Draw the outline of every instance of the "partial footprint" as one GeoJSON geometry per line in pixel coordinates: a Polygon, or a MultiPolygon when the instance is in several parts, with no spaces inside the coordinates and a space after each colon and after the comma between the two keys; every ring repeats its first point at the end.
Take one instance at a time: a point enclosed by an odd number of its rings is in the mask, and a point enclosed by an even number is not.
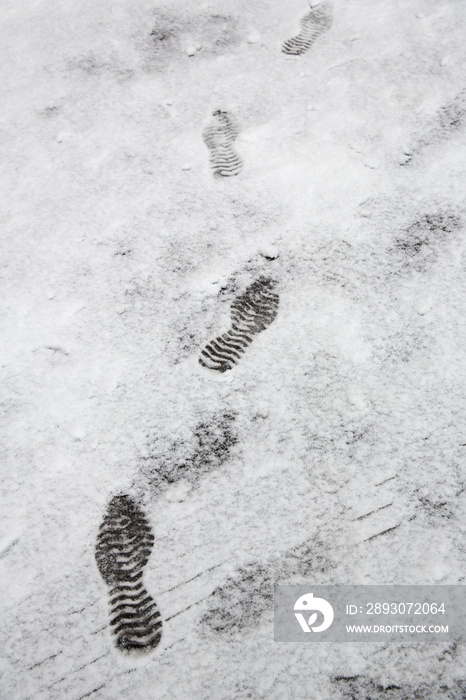
{"type": "Polygon", "coordinates": [[[408,149],[404,151],[404,157],[400,165],[407,166],[415,160],[428,148],[432,146],[438,145],[442,142],[455,137],[464,129],[466,122],[466,91],[462,90],[453,100],[442,107],[437,113],[430,128],[425,130],[425,133],[419,135],[416,142],[408,149]]]}
{"type": "Polygon", "coordinates": [[[154,601],[144,588],[142,581],[143,570],[149,558],[154,539],[150,526],[144,514],[139,507],[129,496],[123,495],[112,498],[98,533],[95,555],[98,568],[105,582],[110,588],[111,622],[112,631],[116,638],[116,647],[123,652],[146,652],[152,650],[159,644],[162,634],[162,623],[158,609],[154,601]]]}
{"type": "Polygon", "coordinates": [[[210,164],[214,172],[214,177],[229,177],[238,175],[242,167],[242,161],[239,155],[234,151],[234,143],[240,131],[239,126],[235,119],[229,112],[218,110],[212,113],[213,118],[211,122],[203,131],[203,139],[209,149],[210,155],[210,164]]]}
{"type": "Polygon", "coordinates": [[[231,369],[238,361],[255,336],[267,328],[275,318],[278,311],[279,295],[273,292],[274,283],[271,279],[261,278],[248,287],[243,294],[236,298],[231,307],[231,329],[226,333],[210,342],[201,353],[200,363],[207,368],[221,372],[231,369]]]}
{"type": "Polygon", "coordinates": [[[300,55],[306,52],[320,35],[331,27],[332,23],[332,6],[328,3],[322,3],[315,7],[303,17],[300,23],[301,27],[300,33],[296,36],[284,42],[282,46],[282,52],[289,55],[300,55]]]}

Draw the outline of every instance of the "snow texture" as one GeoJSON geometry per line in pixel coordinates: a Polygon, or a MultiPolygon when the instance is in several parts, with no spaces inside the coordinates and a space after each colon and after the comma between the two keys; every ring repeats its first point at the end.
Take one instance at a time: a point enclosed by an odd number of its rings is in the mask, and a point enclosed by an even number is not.
{"type": "Polygon", "coordinates": [[[238,698],[337,700],[460,700],[466,697],[466,652],[461,645],[421,644],[278,645],[272,640],[273,583],[466,583],[465,266],[466,4],[461,0],[336,0],[325,5],[333,20],[299,56],[281,51],[311,10],[306,2],[100,0],[5,0],[0,7],[2,243],[2,525],[0,545],[2,675],[0,696],[6,700],[230,700],[238,698]],[[125,497],[143,513],[154,537],[143,583],[160,611],[164,629],[157,649],[134,657],[115,648],[109,623],[109,595],[94,559],[99,528],[112,500],[125,497]],[[255,337],[236,366],[222,374],[200,366],[198,357],[207,343],[229,331],[231,303],[260,278],[273,279],[280,302],[274,322],[255,337]],[[203,136],[215,113],[233,115],[237,126],[225,140],[238,159],[233,177],[215,177],[203,136]]]}

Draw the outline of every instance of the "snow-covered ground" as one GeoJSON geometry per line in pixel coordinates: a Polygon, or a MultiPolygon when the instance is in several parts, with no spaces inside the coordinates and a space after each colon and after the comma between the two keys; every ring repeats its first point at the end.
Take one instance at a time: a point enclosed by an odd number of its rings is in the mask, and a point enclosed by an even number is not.
{"type": "Polygon", "coordinates": [[[446,584],[465,583],[466,419],[465,241],[466,5],[462,0],[333,0],[333,25],[300,57],[283,54],[281,44],[298,33],[307,2],[109,0],[4,0],[0,9],[1,100],[0,137],[2,272],[2,514],[1,549],[2,699],[15,700],[304,699],[460,700],[466,697],[466,654],[463,646],[434,644],[277,644],[273,641],[272,593],[274,582],[446,584]],[[109,630],[108,591],[94,561],[97,534],[110,499],[126,493],[139,503],[153,529],[154,547],[143,577],[164,621],[162,642],[153,652],[136,659],[116,651],[109,630]],[[205,344],[230,328],[230,303],[259,277],[276,279],[280,302],[277,318],[254,340],[234,369],[221,375],[200,366],[198,359],[205,344]],[[236,177],[214,178],[203,133],[218,109],[233,114],[241,130],[233,145],[244,166],[236,177]]]}

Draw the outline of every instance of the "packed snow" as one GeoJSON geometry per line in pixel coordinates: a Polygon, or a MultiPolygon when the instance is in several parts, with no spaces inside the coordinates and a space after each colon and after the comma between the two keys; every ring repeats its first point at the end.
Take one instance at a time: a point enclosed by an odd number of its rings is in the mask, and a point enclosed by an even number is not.
{"type": "Polygon", "coordinates": [[[465,584],[466,308],[466,155],[466,4],[460,0],[334,0],[322,9],[327,19],[310,43],[307,1],[274,2],[109,0],[5,1],[0,6],[2,243],[2,525],[0,545],[3,659],[0,696],[6,700],[218,700],[461,699],[466,697],[466,651],[462,644],[276,644],[273,639],[273,588],[276,583],[353,584],[465,584]],[[144,584],[159,608],[164,630],[160,644],[145,655],[122,654],[115,646],[109,623],[109,590],[95,562],[96,541],[109,502],[121,493],[136,502],[153,530],[153,547],[144,571],[144,584]],[[232,304],[258,279],[273,279],[279,299],[277,316],[252,339],[232,368],[220,373],[198,363],[205,346],[231,329],[232,304]],[[232,131],[214,131],[214,154],[203,136],[218,111],[231,115],[232,131]],[[282,51],[295,36],[304,50],[295,56],[282,51]],[[217,176],[225,161],[235,163],[230,177],[217,176]]]}

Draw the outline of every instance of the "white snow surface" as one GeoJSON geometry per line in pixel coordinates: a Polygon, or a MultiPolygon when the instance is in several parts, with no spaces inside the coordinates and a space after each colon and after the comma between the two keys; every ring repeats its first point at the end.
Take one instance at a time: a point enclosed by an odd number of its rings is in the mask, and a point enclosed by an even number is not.
{"type": "Polygon", "coordinates": [[[466,696],[466,652],[459,644],[276,644],[273,640],[272,595],[274,583],[456,584],[465,582],[466,194],[466,3],[459,0],[333,0],[333,24],[303,56],[291,57],[281,52],[281,42],[297,34],[307,2],[96,0],[4,0],[0,8],[1,102],[0,133],[2,328],[2,524],[0,547],[2,674],[0,696],[6,700],[310,699],[460,700],[466,696]],[[149,655],[135,659],[115,650],[109,631],[108,592],[95,564],[94,545],[109,500],[124,492],[140,502],[156,538],[144,579],[164,618],[163,642],[149,655]],[[275,278],[281,302],[276,320],[255,339],[233,371],[220,375],[198,365],[203,345],[229,328],[230,302],[260,275],[275,278]],[[201,133],[216,109],[231,111],[242,128],[234,147],[245,164],[238,177],[214,179],[201,133]],[[233,438],[211,457],[199,454],[199,434],[207,432],[208,449],[229,430],[233,438]],[[172,482],[160,484],[155,476],[169,464],[172,482]]]}

